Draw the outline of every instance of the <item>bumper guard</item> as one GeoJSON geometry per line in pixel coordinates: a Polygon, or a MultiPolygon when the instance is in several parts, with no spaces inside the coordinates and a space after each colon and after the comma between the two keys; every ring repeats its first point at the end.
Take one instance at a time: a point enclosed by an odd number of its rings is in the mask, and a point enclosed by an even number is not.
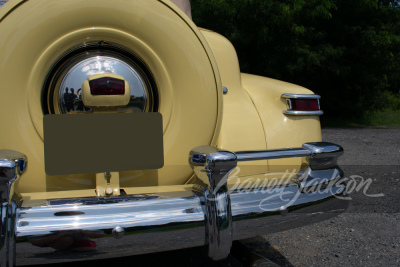
{"type": "Polygon", "coordinates": [[[347,209],[348,202],[339,198],[345,195],[345,184],[340,181],[344,174],[337,165],[337,159],[344,152],[341,147],[330,143],[305,143],[302,148],[296,148],[276,150],[231,152],[208,146],[204,146],[193,149],[189,155],[189,163],[198,178],[190,191],[181,192],[161,193],[112,197],[100,197],[35,201],[23,201],[12,191],[26,167],[26,157],[14,151],[0,149],[0,192],[2,196],[0,266],[26,265],[77,261],[127,256],[208,245],[208,255],[215,260],[223,259],[229,255],[232,241],[295,228],[330,218],[347,209]],[[271,187],[250,188],[246,190],[230,189],[227,184],[228,177],[239,161],[267,160],[291,157],[306,157],[308,162],[293,180],[293,184],[271,187]],[[82,253],[71,253],[78,250],[82,253]]]}

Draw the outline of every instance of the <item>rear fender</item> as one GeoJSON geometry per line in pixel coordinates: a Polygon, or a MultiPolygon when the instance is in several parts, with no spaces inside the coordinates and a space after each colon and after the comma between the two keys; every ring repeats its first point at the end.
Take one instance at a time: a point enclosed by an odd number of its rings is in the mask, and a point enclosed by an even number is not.
{"type": "MultiPolygon", "coordinates": [[[[321,129],[319,116],[295,116],[282,114],[287,109],[286,100],[282,98],[282,94],[313,94],[313,92],[303,87],[293,84],[273,79],[247,74],[241,74],[242,85],[252,100],[257,110],[265,132],[268,149],[273,149],[289,147],[298,147],[307,142],[317,142],[321,141],[321,129]]],[[[302,163],[302,158],[292,158],[290,159],[279,159],[270,161],[269,166],[271,172],[285,172],[288,166],[300,166],[302,163]]]]}

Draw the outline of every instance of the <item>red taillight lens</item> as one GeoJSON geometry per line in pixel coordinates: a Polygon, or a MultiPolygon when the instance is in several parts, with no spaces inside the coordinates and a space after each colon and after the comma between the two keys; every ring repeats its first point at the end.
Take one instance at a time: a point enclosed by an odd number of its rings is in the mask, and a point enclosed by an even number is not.
{"type": "Polygon", "coordinates": [[[93,95],[124,95],[125,93],[125,82],[122,80],[114,78],[108,77],[103,77],[105,78],[101,78],[89,81],[92,96],[93,95]]]}
{"type": "Polygon", "coordinates": [[[291,110],[302,111],[316,111],[320,110],[319,103],[318,99],[291,99],[291,110]]]}

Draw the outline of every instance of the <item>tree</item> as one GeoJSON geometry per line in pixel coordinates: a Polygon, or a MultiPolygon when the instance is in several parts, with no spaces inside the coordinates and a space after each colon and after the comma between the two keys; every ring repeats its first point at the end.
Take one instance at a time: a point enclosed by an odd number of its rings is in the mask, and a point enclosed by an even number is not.
{"type": "Polygon", "coordinates": [[[198,25],[218,32],[229,38],[237,50],[242,71],[270,77],[302,85],[323,96],[323,107],[328,115],[350,116],[361,117],[365,111],[381,109],[386,105],[385,91],[398,92],[400,79],[400,14],[398,1],[359,0],[272,0],[268,1],[256,0],[193,0],[193,18],[198,25]]]}

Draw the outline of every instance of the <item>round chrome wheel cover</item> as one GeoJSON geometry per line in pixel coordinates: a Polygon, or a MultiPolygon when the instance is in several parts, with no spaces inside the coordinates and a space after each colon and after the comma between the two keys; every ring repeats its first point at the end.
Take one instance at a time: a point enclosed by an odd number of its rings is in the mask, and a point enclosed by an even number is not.
{"type": "Polygon", "coordinates": [[[58,113],[65,114],[72,111],[87,112],[91,112],[92,110],[84,106],[81,97],[81,91],[82,83],[91,76],[97,74],[109,73],[121,76],[129,83],[131,92],[131,97],[127,106],[119,108],[118,111],[142,112],[153,111],[156,104],[155,89],[150,81],[151,77],[137,64],[138,60],[133,59],[121,53],[113,51],[91,50],[71,56],[51,72],[49,86],[46,91],[47,95],[46,100],[49,113],[58,113]],[[73,107],[71,103],[73,100],[73,107]]]}

